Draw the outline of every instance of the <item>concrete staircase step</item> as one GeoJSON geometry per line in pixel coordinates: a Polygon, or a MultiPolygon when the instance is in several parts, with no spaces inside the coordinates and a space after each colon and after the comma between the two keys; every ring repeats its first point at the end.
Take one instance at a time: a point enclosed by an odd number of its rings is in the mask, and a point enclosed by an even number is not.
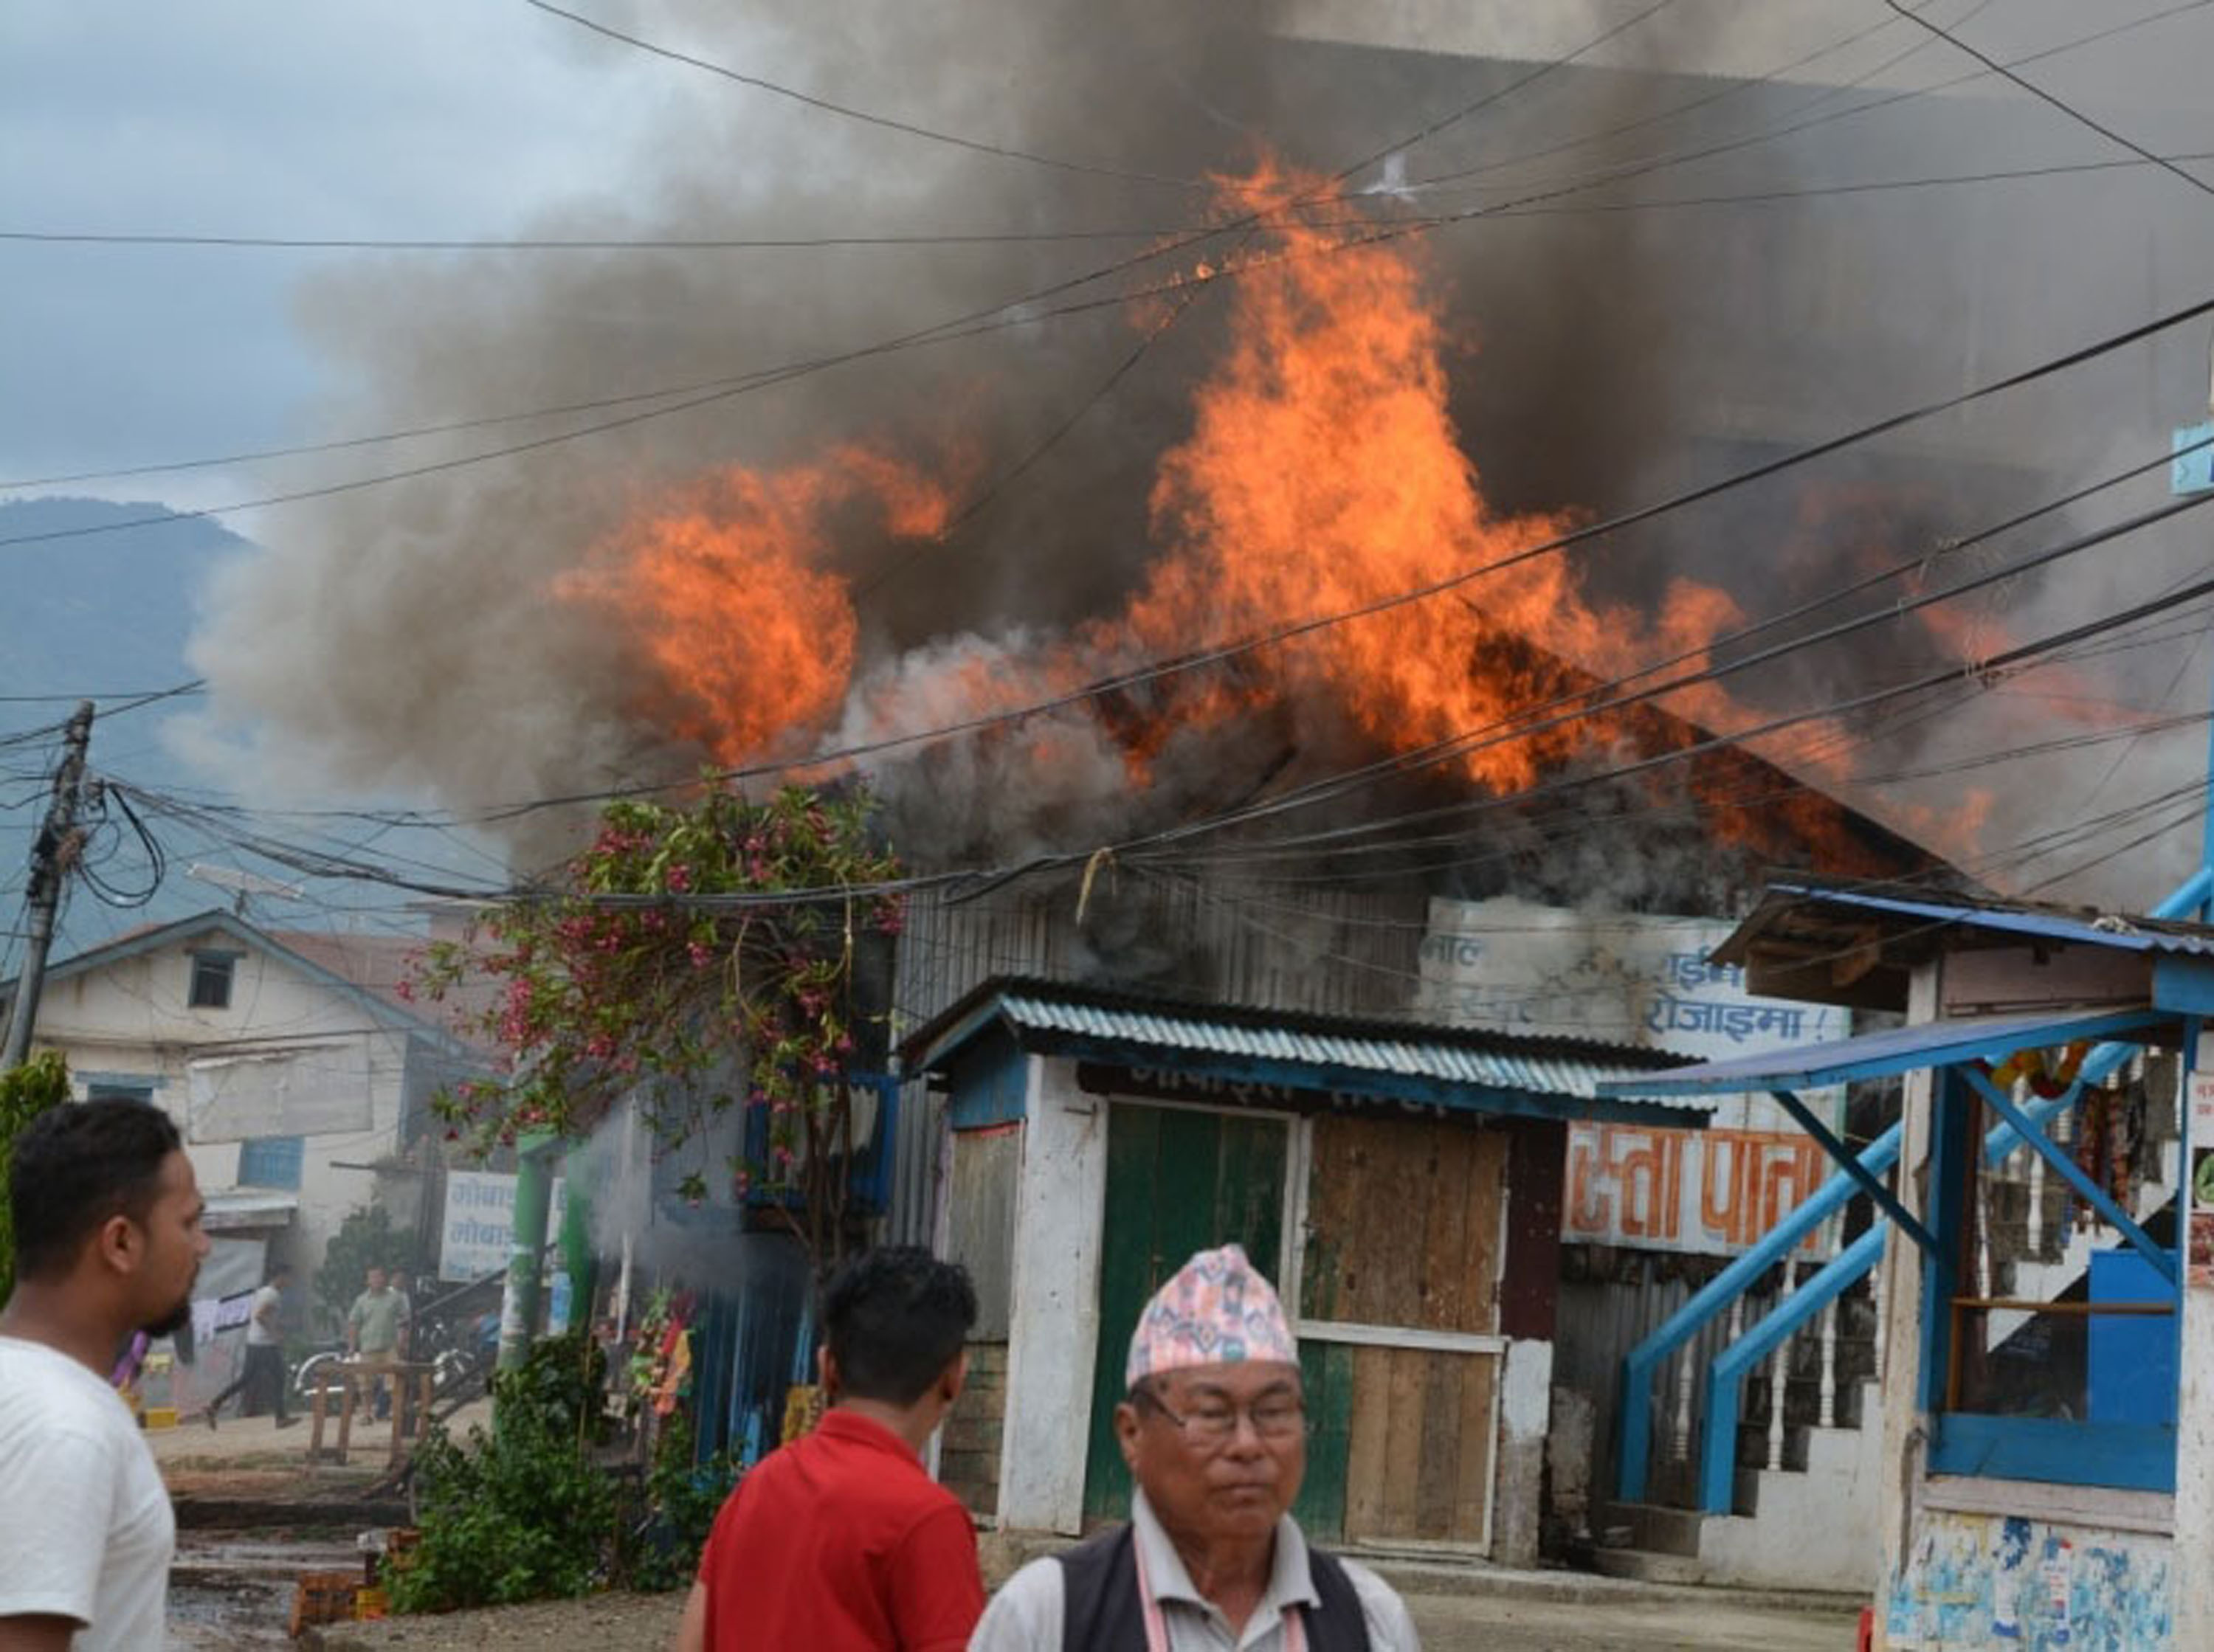
{"type": "Polygon", "coordinates": [[[1600,1538],[1602,1553],[1610,1550],[1629,1550],[1686,1558],[1697,1557],[1703,1517],[1697,1511],[1650,1503],[1627,1504],[1610,1503],[1602,1504],[1595,1527],[1600,1538]]]}
{"type": "Polygon", "coordinates": [[[1693,1585],[1703,1582],[1708,1574],[1705,1566],[1694,1557],[1630,1549],[1601,1549],[1594,1551],[1594,1565],[1605,1576],[1654,1584],[1693,1585]]]}

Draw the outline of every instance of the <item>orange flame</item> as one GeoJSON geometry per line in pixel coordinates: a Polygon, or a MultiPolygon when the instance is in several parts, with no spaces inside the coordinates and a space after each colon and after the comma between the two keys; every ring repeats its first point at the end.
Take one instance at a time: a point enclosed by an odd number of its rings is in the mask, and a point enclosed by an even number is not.
{"type": "Polygon", "coordinates": [[[814,464],[767,474],[730,468],[694,486],[688,499],[633,521],[595,548],[586,566],[557,582],[558,595],[605,604],[625,619],[673,702],[654,709],[664,725],[729,764],[791,750],[813,736],[843,701],[853,670],[858,629],[847,582],[827,568],[835,511],[858,499],[874,507],[890,533],[920,539],[941,532],[951,511],[945,490],[910,466],[862,448],[846,448],[814,464]]]}
{"type": "MultiPolygon", "coordinates": [[[[853,686],[857,630],[847,586],[829,566],[834,509],[865,500],[896,535],[930,536],[950,518],[946,492],[911,466],[861,448],[774,474],[727,470],[679,508],[657,510],[605,543],[564,592],[609,604],[631,624],[679,706],[658,719],[727,762],[799,753],[845,710],[848,728],[932,727],[1041,700],[1141,660],[1183,655],[1306,619],[1355,610],[1503,559],[1560,533],[1564,516],[1501,516],[1489,506],[1449,408],[1446,335],[1409,241],[1377,240],[1331,204],[1328,226],[1304,221],[1301,198],[1331,195],[1324,180],[1267,167],[1226,186],[1232,207],[1261,216],[1248,246],[1161,289],[1226,281],[1232,341],[1217,369],[1194,393],[1191,432],[1162,456],[1149,503],[1158,552],[1126,608],[1066,639],[944,657],[853,686]]],[[[1142,696],[1070,712],[1087,725],[1036,723],[995,736],[1043,766],[1114,751],[1137,786],[1176,731],[1229,723],[1262,704],[1326,704],[1385,751],[1415,753],[1452,741],[1461,777],[1501,793],[1528,786],[1580,753],[1679,750],[1699,737],[1687,718],[1728,734],[1758,721],[1716,684],[1679,691],[1666,704],[1501,739],[1495,732],[1545,704],[1586,696],[1630,660],[1686,655],[1669,674],[1701,666],[1712,639],[1742,618],[1727,593],[1679,581],[1653,619],[1588,597],[1571,555],[1544,553],[1440,594],[1307,632],[1218,669],[1150,686],[1142,696]]],[[[1739,753],[1715,753],[1691,765],[1691,790],[1715,800],[1711,825],[1765,851],[1808,849],[1844,870],[1868,863],[1826,798],[1729,807],[1730,796],[1775,787],[1773,776],[1739,753]]],[[[1173,319],[1156,296],[1135,318],[1150,329],[1173,319]]]]}

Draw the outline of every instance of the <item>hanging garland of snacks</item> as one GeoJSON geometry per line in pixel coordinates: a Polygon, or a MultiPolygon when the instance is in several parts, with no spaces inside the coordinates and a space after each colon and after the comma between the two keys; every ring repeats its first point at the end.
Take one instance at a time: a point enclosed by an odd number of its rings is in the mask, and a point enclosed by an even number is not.
{"type": "Polygon", "coordinates": [[[2076,1080],[2089,1049],[2089,1041],[2078,1039],[2060,1049],[2024,1049],[2015,1051],[1996,1066],[1979,1063],[1996,1087],[2010,1093],[2017,1082],[2027,1081],[2031,1092],[2041,1100],[2053,1100],[2061,1096],[2076,1080]]]}

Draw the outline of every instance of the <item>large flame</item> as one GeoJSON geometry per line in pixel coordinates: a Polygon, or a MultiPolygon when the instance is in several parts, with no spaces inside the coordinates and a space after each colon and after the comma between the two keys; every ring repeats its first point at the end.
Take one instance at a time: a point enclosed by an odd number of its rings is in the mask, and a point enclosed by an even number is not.
{"type": "MultiPolygon", "coordinates": [[[[1561,532],[1564,518],[1501,515],[1489,507],[1449,408],[1446,337],[1409,239],[1385,240],[1331,204],[1325,223],[1309,223],[1300,200],[1333,194],[1323,180],[1270,168],[1225,186],[1231,204],[1259,224],[1224,284],[1231,342],[1195,394],[1190,432],[1162,455],[1150,502],[1155,552],[1127,607],[1069,637],[946,639],[853,681],[857,631],[847,583],[830,567],[835,511],[866,500],[894,535],[929,537],[949,518],[946,492],[909,466],[858,448],[790,471],[722,472],[679,505],[653,509],[602,546],[566,591],[609,604],[629,623],[663,686],[655,719],[730,763],[792,755],[834,730],[841,742],[960,722],[1047,698],[1138,661],[1183,655],[1306,619],[1358,609],[1514,555],[1561,532]]],[[[1706,728],[1736,734],[1758,721],[1714,684],[1679,691],[1656,710],[1587,717],[1537,732],[1500,735],[1533,706],[1574,702],[1632,661],[1684,655],[1677,671],[1703,665],[1711,639],[1741,619],[1734,602],[1717,588],[1679,581],[1652,617],[1591,600],[1569,556],[1548,552],[1442,594],[1323,627],[1122,700],[1080,704],[991,736],[1039,770],[1083,774],[1072,796],[1147,783],[1156,757],[1177,734],[1231,723],[1262,704],[1323,709],[1385,752],[1416,753],[1453,741],[1451,764],[1466,778],[1500,793],[1526,787],[1581,752],[1648,753],[1684,747],[1706,728]]],[[[1860,860],[1826,800],[1727,802],[1764,777],[1734,753],[1693,765],[1693,789],[1715,800],[1714,826],[1768,851],[1813,844],[1843,869],[1860,860]]]]}

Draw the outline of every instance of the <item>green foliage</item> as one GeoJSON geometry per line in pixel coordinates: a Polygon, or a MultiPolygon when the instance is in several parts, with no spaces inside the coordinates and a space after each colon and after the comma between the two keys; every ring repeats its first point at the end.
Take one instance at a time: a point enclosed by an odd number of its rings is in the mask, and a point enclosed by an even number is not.
{"type": "Polygon", "coordinates": [[[645,1505],[639,1520],[625,1522],[626,1542],[619,1569],[627,1585],[645,1592],[687,1588],[697,1572],[699,1558],[717,1515],[736,1483],[738,1471],[727,1457],[719,1453],[705,1464],[695,1465],[694,1436],[681,1414],[670,1419],[657,1442],[653,1465],[645,1482],[645,1505]]]}
{"type": "Polygon", "coordinates": [[[395,1228],[382,1206],[370,1205],[349,1213],[327,1244],[321,1266],[315,1274],[315,1292],[318,1303],[333,1320],[342,1321],[356,1296],[365,1288],[368,1268],[403,1269],[413,1274],[421,1271],[421,1253],[414,1234],[395,1228]]]}
{"type": "Polygon", "coordinates": [[[604,1439],[604,1356],[589,1337],[578,1333],[538,1344],[522,1369],[495,1378],[495,1426],[473,1429],[458,1442],[439,1430],[418,1456],[416,1472],[420,1542],[403,1565],[386,1567],[385,1578],[395,1611],[418,1612],[580,1595],[610,1584],[666,1589],[688,1584],[709,1527],[734,1477],[722,1459],[694,1472],[690,1432],[678,1421],[666,1429],[643,1487],[593,1458],[604,1439]]]}
{"type": "MultiPolygon", "coordinates": [[[[866,930],[897,932],[899,863],[872,840],[865,793],[834,800],[794,786],[759,804],[725,785],[710,785],[689,808],[627,801],[607,808],[594,842],[564,867],[548,893],[496,908],[469,942],[430,948],[409,989],[438,999],[487,974],[500,984],[489,1007],[463,1019],[505,1052],[505,1077],[468,1081],[443,1100],[450,1132],[482,1153],[539,1131],[579,1137],[619,1101],[636,1094],[664,1143],[687,1142],[736,1105],[759,1109],[766,1125],[762,1158],[727,1166],[734,1189],[772,1191],[821,1265],[835,1259],[844,1241],[853,1121],[845,1072],[854,1045],[853,968],[857,939],[866,930]]],[[[705,1178],[694,1177],[687,1192],[705,1198],[705,1178]]]]}
{"type": "Polygon", "coordinates": [[[0,1304],[3,1304],[13,1290],[15,1249],[7,1190],[15,1138],[37,1116],[69,1100],[70,1082],[65,1061],[60,1054],[49,1052],[0,1074],[0,1304]]]}
{"type": "Polygon", "coordinates": [[[473,1429],[457,1443],[440,1429],[417,1456],[416,1481],[421,1541],[405,1566],[386,1568],[394,1609],[406,1613],[584,1594],[602,1580],[607,1547],[616,1527],[620,1501],[615,1479],[590,1460],[589,1447],[598,1436],[598,1396],[604,1361],[589,1338],[573,1334],[538,1344],[523,1369],[495,1378],[495,1427],[473,1429]]]}

